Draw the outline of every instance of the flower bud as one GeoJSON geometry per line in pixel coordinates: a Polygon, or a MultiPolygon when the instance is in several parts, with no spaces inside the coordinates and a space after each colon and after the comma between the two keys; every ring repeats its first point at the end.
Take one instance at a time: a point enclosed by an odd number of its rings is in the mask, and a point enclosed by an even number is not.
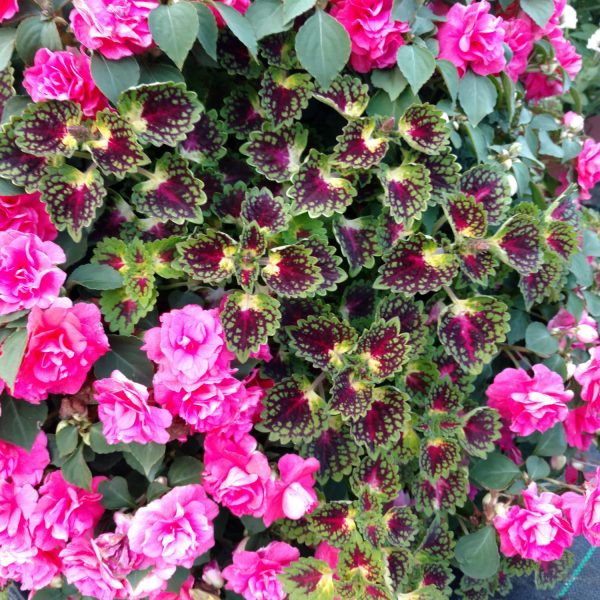
{"type": "Polygon", "coordinates": [[[550,461],[550,462],[552,469],[558,471],[563,469],[566,464],[567,461],[566,456],[562,455],[558,455],[560,456],[553,456],[550,461]]]}

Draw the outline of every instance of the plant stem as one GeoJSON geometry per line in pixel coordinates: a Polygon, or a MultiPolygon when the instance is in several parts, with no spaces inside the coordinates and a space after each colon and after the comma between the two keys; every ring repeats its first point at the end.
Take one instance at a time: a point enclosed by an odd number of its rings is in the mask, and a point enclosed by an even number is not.
{"type": "Polygon", "coordinates": [[[446,293],[449,297],[453,303],[459,303],[460,301],[459,299],[455,294],[452,289],[447,286],[443,286],[443,288],[446,293]]]}
{"type": "Polygon", "coordinates": [[[542,479],[542,480],[555,485],[572,490],[581,494],[583,490],[580,487],[572,485],[562,481],[547,477],[542,479]]]}

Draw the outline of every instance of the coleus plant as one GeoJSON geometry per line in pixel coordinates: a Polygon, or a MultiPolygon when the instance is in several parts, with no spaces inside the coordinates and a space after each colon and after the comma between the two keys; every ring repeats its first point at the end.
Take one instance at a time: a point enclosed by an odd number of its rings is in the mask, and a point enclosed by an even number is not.
{"type": "MultiPolygon", "coordinates": [[[[27,230],[31,198],[43,208],[35,230],[46,219],[62,255],[54,261],[69,277],[58,276],[54,301],[99,307],[109,346],[83,361],[80,385],[47,387],[51,395],[23,391],[24,372],[58,365],[32,354],[43,302],[0,310],[0,439],[13,453],[33,451],[41,426],[51,450],[41,495],[56,471],[80,493],[96,494],[106,512],[82,533],[39,548],[34,517],[20,516],[32,558],[53,550],[51,576],[40,584],[23,575],[12,554],[0,579],[35,591],[34,598],[195,598],[430,599],[458,597],[477,600],[510,593],[512,576],[534,575],[537,587],[549,589],[569,575],[571,553],[539,558],[507,550],[500,523],[504,513],[520,506],[523,490],[533,482],[546,491],[585,490],[580,451],[597,431],[567,424],[591,403],[580,367],[597,338],[599,219],[578,201],[588,193],[583,172],[596,183],[600,169],[575,163],[583,136],[564,120],[568,88],[574,60],[559,29],[560,2],[500,2],[493,16],[488,3],[383,3],[384,30],[361,31],[359,5],[302,1],[118,3],[101,0],[97,8],[113,27],[110,37],[99,31],[85,2],[32,3],[7,17],[1,33],[0,221],[11,231],[27,230]],[[200,483],[219,507],[201,493],[213,543],[174,563],[139,559],[152,543],[137,544],[137,519],[200,483]],[[485,390],[512,366],[520,380],[541,363],[567,382],[574,403],[549,427],[540,423],[525,433],[485,390]],[[256,468],[247,487],[259,480],[266,490],[261,507],[233,504],[215,483],[214,419],[246,413],[244,468],[256,468]],[[150,413],[165,420],[162,437],[142,440],[124,437],[125,417],[112,430],[107,426],[105,389],[124,377],[150,413]],[[448,40],[473,6],[479,11],[477,35],[494,35],[488,54],[461,56],[448,40]],[[286,460],[315,465],[314,476],[296,476],[304,509],[276,512],[274,496],[287,475],[286,460]],[[167,339],[153,346],[157,329],[166,330],[176,314],[207,334],[206,348],[182,332],[164,335],[185,351],[166,368],[167,339]],[[76,545],[90,543],[98,571],[111,573],[99,592],[69,561],[86,553],[76,545]],[[205,364],[227,363],[227,377],[189,381],[185,352],[202,354],[205,364]],[[255,415],[239,396],[242,384],[259,396],[255,415]],[[521,48],[506,31],[527,27],[531,38],[521,48]],[[281,564],[259,562],[277,547],[281,564]],[[207,399],[216,401],[210,414],[198,407],[207,399]],[[240,562],[251,559],[254,569],[244,574],[240,562]],[[136,35],[122,37],[123,21],[136,35]],[[281,547],[295,557],[283,562],[281,547]]],[[[0,273],[0,302],[15,284],[0,273]]],[[[12,549],[13,539],[0,531],[0,544],[12,549]]],[[[12,265],[0,249],[0,263],[8,274],[12,265]]],[[[219,445],[222,460],[236,453],[219,445]]],[[[63,341],[45,349],[55,356],[63,341]]]]}

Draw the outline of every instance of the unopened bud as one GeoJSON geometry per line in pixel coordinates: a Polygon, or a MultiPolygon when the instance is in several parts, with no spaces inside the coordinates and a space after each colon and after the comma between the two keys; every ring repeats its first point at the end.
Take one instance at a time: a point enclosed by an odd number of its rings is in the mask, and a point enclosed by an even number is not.
{"type": "Polygon", "coordinates": [[[575,460],[573,462],[572,460],[571,466],[575,469],[579,471],[583,471],[585,467],[585,466],[582,462],[575,460]]]}
{"type": "Polygon", "coordinates": [[[566,456],[562,455],[558,455],[560,456],[553,456],[550,461],[550,462],[552,469],[558,471],[563,469],[566,464],[567,461],[566,456]]]}
{"type": "Polygon", "coordinates": [[[202,576],[202,580],[207,584],[216,589],[222,588],[225,583],[218,564],[215,560],[213,560],[206,564],[203,570],[202,576]]]}
{"type": "Polygon", "coordinates": [[[510,195],[513,196],[517,193],[518,189],[518,184],[516,179],[513,174],[509,174],[508,176],[507,174],[507,179],[509,186],[510,191],[510,195]]]}

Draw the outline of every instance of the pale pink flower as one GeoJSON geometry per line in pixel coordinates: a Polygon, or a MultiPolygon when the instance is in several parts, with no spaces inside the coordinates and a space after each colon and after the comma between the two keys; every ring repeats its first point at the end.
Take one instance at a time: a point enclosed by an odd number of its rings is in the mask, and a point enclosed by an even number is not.
{"type": "Polygon", "coordinates": [[[20,562],[19,555],[34,555],[36,550],[32,548],[32,539],[29,529],[29,521],[36,506],[38,494],[30,484],[18,485],[4,481],[0,483],[0,547],[4,552],[13,556],[20,562]]]}
{"type": "Polygon", "coordinates": [[[36,103],[46,100],[69,100],[79,104],[85,116],[94,117],[97,112],[108,106],[108,101],[95,84],[91,74],[89,56],[74,49],[69,49],[65,51],[52,51],[46,48],[40,48],[36,53],[33,66],[25,69],[23,84],[27,92],[36,103]]]}
{"type": "Polygon", "coordinates": [[[532,25],[532,21],[523,19],[516,18],[505,21],[504,25],[506,33],[506,37],[505,41],[512,51],[513,55],[506,68],[506,72],[513,81],[517,81],[519,77],[527,70],[528,58],[533,48],[535,41],[532,25]]]}
{"type": "Polygon", "coordinates": [[[70,14],[71,26],[78,41],[85,47],[99,52],[107,58],[114,60],[133,55],[142,53],[154,44],[149,30],[148,17],[151,11],[160,5],[159,0],[73,0],[73,8],[70,14]]]}
{"type": "MultiPolygon", "coordinates": [[[[596,322],[591,318],[584,309],[578,322],[574,316],[562,307],[558,312],[548,323],[548,329],[552,334],[561,333],[569,337],[577,339],[573,346],[575,348],[584,348],[586,344],[590,344],[598,341],[598,331],[596,322]]],[[[565,340],[561,340],[563,348],[565,340]]]]}
{"type": "Polygon", "coordinates": [[[584,200],[591,197],[590,192],[600,180],[600,143],[595,142],[593,139],[589,138],[585,140],[581,151],[577,158],[576,168],[577,174],[577,182],[581,191],[580,197],[584,200]]]}
{"type": "Polygon", "coordinates": [[[38,434],[30,451],[2,440],[0,440],[0,480],[10,480],[18,485],[28,484],[37,485],[41,480],[43,475],[44,469],[49,465],[50,459],[47,447],[47,438],[45,432],[41,431],[38,434]]]}
{"type": "Polygon", "coordinates": [[[573,132],[577,133],[583,131],[584,127],[585,121],[584,117],[580,114],[573,111],[567,111],[563,117],[563,124],[569,129],[573,132]]]}
{"type": "Polygon", "coordinates": [[[549,370],[545,365],[539,364],[533,366],[533,377],[529,376],[523,369],[505,369],[496,376],[493,382],[487,389],[488,405],[496,409],[502,417],[508,420],[510,429],[519,435],[524,436],[529,435],[535,431],[544,432],[559,422],[564,421],[568,414],[568,409],[565,403],[573,398],[573,392],[565,390],[563,381],[560,375],[549,370]]]}
{"type": "Polygon", "coordinates": [[[348,33],[352,44],[350,60],[352,66],[357,72],[365,73],[377,68],[382,69],[396,64],[396,57],[398,49],[405,44],[402,34],[410,31],[409,24],[399,21],[394,21],[391,16],[392,6],[392,0],[340,0],[332,6],[331,13],[344,27],[348,33]]]}
{"type": "Polygon", "coordinates": [[[18,4],[18,0],[0,0],[0,22],[7,20],[11,18],[18,12],[19,8],[18,4]]]}
{"type": "Polygon", "coordinates": [[[52,241],[42,241],[37,235],[14,230],[0,231],[0,315],[4,315],[36,306],[40,308],[47,308],[57,299],[62,285],[66,278],[66,273],[56,266],[66,261],[64,251],[52,241]]]}
{"type": "Polygon", "coordinates": [[[51,222],[45,205],[41,200],[41,196],[40,192],[26,193],[7,196],[0,196],[0,231],[6,231],[12,229],[25,233],[34,234],[44,241],[52,241],[57,237],[58,233],[55,227],[51,222]]]}
{"type": "Polygon", "coordinates": [[[99,308],[92,304],[80,303],[71,306],[69,301],[62,300],[44,311],[34,306],[28,318],[28,345],[16,380],[13,396],[35,403],[47,398],[48,393],[63,394],[74,394],[79,391],[94,362],[109,350],[108,340],[103,330],[99,308]]]}
{"type": "Polygon", "coordinates": [[[282,586],[277,577],[288,566],[300,557],[299,551],[289,544],[282,542],[273,542],[255,552],[238,550],[233,553],[233,563],[223,570],[223,575],[227,581],[225,588],[232,590],[241,595],[247,600],[283,600],[286,596],[282,586]]]}
{"type": "Polygon", "coordinates": [[[500,550],[504,555],[509,557],[517,555],[523,558],[538,561],[550,561],[560,559],[565,549],[571,546],[574,534],[572,526],[565,517],[561,508],[561,497],[550,492],[543,492],[537,495],[537,487],[535,483],[531,483],[527,489],[522,492],[525,507],[512,506],[506,515],[497,515],[494,520],[494,525],[499,534],[501,543],[500,550]]]}
{"type": "Polygon", "coordinates": [[[294,454],[285,454],[278,460],[279,479],[269,482],[267,490],[267,507],[263,519],[266,526],[270,526],[275,520],[286,517],[293,520],[297,520],[313,510],[318,504],[317,496],[314,490],[315,480],[314,474],[320,469],[319,461],[312,457],[306,459],[294,454]]]}
{"type": "Polygon", "coordinates": [[[461,78],[469,66],[476,74],[484,76],[498,73],[504,69],[506,63],[504,55],[503,45],[506,35],[503,20],[490,14],[490,4],[485,0],[465,6],[459,3],[453,4],[446,16],[448,20],[440,25],[438,35],[440,50],[438,58],[447,60],[455,65],[461,78]]]}
{"type": "Polygon", "coordinates": [[[172,418],[167,410],[149,405],[149,393],[146,387],[130,380],[119,371],[115,369],[109,378],[94,381],[95,398],[98,402],[98,416],[103,425],[103,432],[107,442],[111,444],[136,442],[142,444],[153,442],[161,444],[168,442],[170,436],[166,429],[172,424],[172,418]]]}
{"type": "Polygon", "coordinates": [[[177,487],[158,499],[137,511],[129,528],[128,537],[130,546],[133,551],[143,555],[156,564],[191,567],[195,559],[214,545],[213,528],[213,519],[218,515],[218,506],[207,498],[201,485],[187,485],[177,487]]]}
{"type": "Polygon", "coordinates": [[[216,560],[212,560],[203,567],[202,576],[202,580],[213,588],[218,589],[222,588],[225,582],[224,581],[221,570],[216,560]]]}
{"type": "Polygon", "coordinates": [[[250,515],[256,517],[262,516],[266,508],[266,487],[271,475],[271,471],[267,458],[256,449],[257,443],[253,437],[247,434],[235,440],[222,435],[206,435],[204,443],[205,452],[204,456],[205,470],[203,474],[203,484],[205,489],[216,501],[230,509],[235,516],[250,515]]]}

